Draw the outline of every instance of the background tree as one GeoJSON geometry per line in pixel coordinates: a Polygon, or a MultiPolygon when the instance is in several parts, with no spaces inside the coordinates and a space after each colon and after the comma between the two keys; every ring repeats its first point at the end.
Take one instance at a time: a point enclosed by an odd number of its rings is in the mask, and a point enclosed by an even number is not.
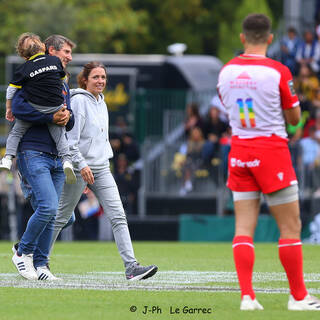
{"type": "Polygon", "coordinates": [[[269,5],[275,13],[276,20],[282,17],[282,1],[276,0],[227,0],[107,0],[35,0],[31,1],[19,0],[0,0],[0,80],[3,84],[4,75],[4,56],[15,53],[14,46],[19,35],[23,32],[33,32],[39,34],[43,40],[49,35],[56,33],[65,35],[77,43],[76,53],[125,53],[148,54],[167,54],[167,46],[176,42],[182,42],[187,44],[187,54],[205,54],[217,56],[225,61],[232,57],[241,47],[238,37],[243,17],[250,12],[262,12],[272,16],[269,5]]]}
{"type": "Polygon", "coordinates": [[[75,22],[72,28],[70,37],[76,41],[78,45],[77,52],[85,53],[89,52],[94,53],[133,53],[139,49],[139,38],[145,37],[150,31],[147,22],[147,12],[142,10],[133,10],[130,5],[129,0],[110,0],[106,1],[98,0],[68,0],[73,2],[73,7],[75,10],[75,22]]]}
{"type": "Polygon", "coordinates": [[[221,41],[219,45],[218,51],[218,55],[221,60],[225,62],[229,60],[237,54],[242,50],[242,45],[240,41],[239,36],[242,30],[242,22],[245,17],[251,13],[262,13],[268,15],[273,21],[273,16],[271,12],[267,1],[265,0],[254,1],[250,0],[242,0],[240,5],[236,6],[235,14],[233,20],[229,21],[223,21],[220,23],[219,36],[220,39],[227,39],[227,41],[221,41]]]}

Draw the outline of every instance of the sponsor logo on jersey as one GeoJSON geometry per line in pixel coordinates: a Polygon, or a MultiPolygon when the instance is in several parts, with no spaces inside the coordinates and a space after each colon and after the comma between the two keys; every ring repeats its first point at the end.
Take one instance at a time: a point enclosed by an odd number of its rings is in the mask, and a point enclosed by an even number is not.
{"type": "Polygon", "coordinates": [[[260,160],[258,159],[256,159],[252,161],[243,161],[239,159],[233,158],[231,158],[230,161],[230,166],[233,167],[239,167],[243,168],[247,167],[248,168],[259,167],[260,165],[260,160]]]}
{"type": "Polygon", "coordinates": [[[34,71],[29,74],[29,75],[31,78],[35,76],[44,72],[50,71],[52,70],[56,70],[58,69],[57,66],[53,65],[49,65],[51,66],[47,66],[34,71]]]}
{"type": "Polygon", "coordinates": [[[245,71],[241,73],[236,79],[251,79],[251,78],[247,72],[245,71]]]}
{"type": "Polygon", "coordinates": [[[289,85],[290,92],[292,96],[296,95],[296,92],[295,92],[293,80],[289,80],[288,83],[288,87],[289,85]]]}
{"type": "Polygon", "coordinates": [[[252,79],[246,71],[243,71],[233,80],[230,81],[230,88],[247,88],[251,89],[256,90],[257,86],[257,82],[252,80],[252,79]]]}
{"type": "Polygon", "coordinates": [[[279,172],[277,175],[280,181],[283,181],[284,175],[284,173],[283,172],[279,172]]]}

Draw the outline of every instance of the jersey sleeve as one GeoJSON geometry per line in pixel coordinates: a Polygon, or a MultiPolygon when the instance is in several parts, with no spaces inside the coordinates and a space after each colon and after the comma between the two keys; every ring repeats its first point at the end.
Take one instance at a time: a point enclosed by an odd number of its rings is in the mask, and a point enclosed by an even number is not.
{"type": "Polygon", "coordinates": [[[294,85],[291,73],[287,67],[283,66],[283,70],[282,68],[281,73],[280,84],[279,84],[281,103],[282,109],[289,109],[299,105],[299,101],[297,96],[295,92],[294,85]]]}
{"type": "Polygon", "coordinates": [[[25,80],[25,78],[24,65],[20,65],[14,73],[13,79],[10,81],[9,86],[17,89],[21,89],[23,84],[25,80]]]}
{"type": "Polygon", "coordinates": [[[8,100],[12,100],[13,97],[17,90],[20,90],[16,87],[14,87],[9,85],[7,88],[6,93],[6,99],[8,100]]]}

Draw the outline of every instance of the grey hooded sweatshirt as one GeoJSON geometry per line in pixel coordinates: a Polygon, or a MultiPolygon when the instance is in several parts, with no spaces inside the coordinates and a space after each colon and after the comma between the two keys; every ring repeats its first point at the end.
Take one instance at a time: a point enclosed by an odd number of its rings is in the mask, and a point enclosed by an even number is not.
{"type": "Polygon", "coordinates": [[[109,140],[109,117],[106,102],[105,104],[103,94],[100,94],[97,100],[94,95],[83,89],[79,88],[77,89],[70,90],[71,100],[71,107],[75,117],[75,124],[72,130],[67,133],[68,140],[73,163],[76,170],[80,170],[87,166],[94,170],[98,170],[107,167],[109,164],[109,159],[113,157],[113,152],[109,140]]]}

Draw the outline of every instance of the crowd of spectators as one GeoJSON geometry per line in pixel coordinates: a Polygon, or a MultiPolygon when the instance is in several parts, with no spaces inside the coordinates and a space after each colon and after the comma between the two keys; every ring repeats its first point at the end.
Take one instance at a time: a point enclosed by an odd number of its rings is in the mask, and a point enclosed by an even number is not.
{"type": "MultiPolygon", "coordinates": [[[[315,197],[320,197],[320,159],[320,24],[313,30],[305,30],[301,37],[295,28],[290,26],[280,42],[280,53],[274,55],[291,70],[294,78],[294,88],[299,98],[302,114],[300,123],[296,126],[288,125],[289,144],[292,156],[293,163],[297,173],[301,189],[304,194],[311,193],[315,197]]],[[[194,190],[193,182],[197,171],[201,168],[209,168],[217,162],[221,164],[225,176],[227,172],[227,159],[230,146],[231,133],[225,111],[218,97],[213,96],[208,114],[200,116],[199,107],[196,103],[187,104],[185,123],[185,143],[182,144],[173,164],[173,168],[181,170],[182,174],[182,184],[179,194],[184,195],[194,190]]]]}
{"type": "Polygon", "coordinates": [[[207,172],[207,175],[210,175],[211,169],[218,164],[222,164],[223,168],[227,169],[227,158],[230,147],[230,142],[231,134],[226,115],[218,96],[214,96],[212,100],[208,113],[203,117],[200,115],[198,103],[190,103],[186,108],[186,117],[184,123],[185,142],[181,146],[178,152],[179,156],[174,158],[179,160],[180,166],[173,164],[173,168],[181,170],[182,174],[182,185],[180,189],[180,195],[184,196],[188,193],[194,190],[194,181],[197,177],[196,172],[207,172]]]}
{"type": "Polygon", "coordinates": [[[280,53],[279,57],[282,63],[288,67],[294,76],[294,88],[299,98],[302,113],[302,117],[300,122],[296,127],[288,126],[288,131],[290,140],[289,143],[292,155],[292,159],[298,176],[302,192],[306,195],[311,192],[314,197],[320,197],[320,182],[317,178],[320,170],[320,76],[320,24],[313,30],[305,30],[301,38],[295,28],[289,27],[286,34],[281,40],[280,53]]]}

